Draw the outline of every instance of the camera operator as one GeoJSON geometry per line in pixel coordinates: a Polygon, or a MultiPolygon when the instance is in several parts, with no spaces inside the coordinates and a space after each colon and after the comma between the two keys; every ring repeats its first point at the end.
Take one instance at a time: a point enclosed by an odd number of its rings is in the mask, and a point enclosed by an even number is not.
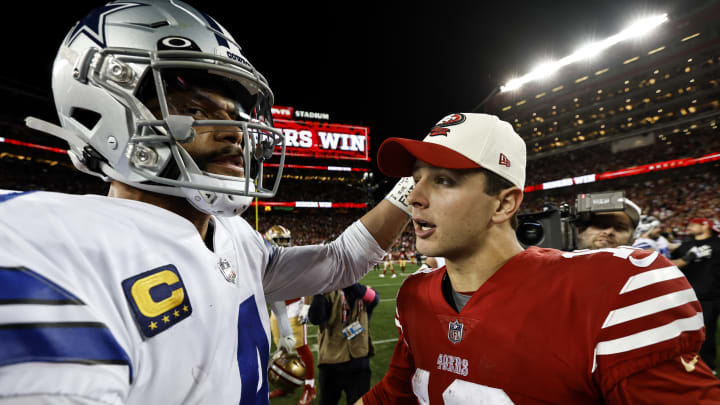
{"type": "Polygon", "coordinates": [[[634,231],[639,222],[641,211],[637,205],[627,198],[622,198],[623,210],[602,212],[593,212],[589,218],[589,222],[583,223],[578,223],[578,249],[588,249],[615,248],[622,245],[630,245],[634,231]]]}
{"type": "Polygon", "coordinates": [[[673,263],[682,271],[694,290],[703,310],[706,333],[706,338],[700,350],[699,354],[711,369],[715,371],[716,357],[715,334],[717,326],[717,320],[720,315],[720,240],[717,236],[718,229],[709,218],[692,218],[687,225],[687,233],[693,237],[684,241],[673,253],[673,263]]]}

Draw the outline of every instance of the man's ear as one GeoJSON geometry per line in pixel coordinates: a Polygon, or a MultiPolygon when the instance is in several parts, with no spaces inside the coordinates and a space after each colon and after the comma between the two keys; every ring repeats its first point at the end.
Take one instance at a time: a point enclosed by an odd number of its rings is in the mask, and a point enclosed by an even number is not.
{"type": "Polygon", "coordinates": [[[516,187],[512,187],[507,189],[502,190],[497,196],[499,203],[495,212],[491,219],[493,223],[498,224],[508,221],[512,218],[514,214],[518,211],[524,196],[523,191],[516,187]]]}

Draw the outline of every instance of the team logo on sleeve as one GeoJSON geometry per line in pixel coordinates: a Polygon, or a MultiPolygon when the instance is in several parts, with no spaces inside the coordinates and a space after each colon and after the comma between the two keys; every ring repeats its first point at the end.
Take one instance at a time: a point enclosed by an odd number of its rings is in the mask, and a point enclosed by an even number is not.
{"type": "Polygon", "coordinates": [[[448,336],[449,340],[454,344],[458,343],[462,340],[464,324],[457,320],[449,323],[448,336]]]}
{"type": "Polygon", "coordinates": [[[169,264],[145,272],[127,279],[122,282],[123,289],[142,334],[147,338],[152,337],[168,329],[191,315],[192,309],[187,292],[177,269],[174,265],[169,264]]]}

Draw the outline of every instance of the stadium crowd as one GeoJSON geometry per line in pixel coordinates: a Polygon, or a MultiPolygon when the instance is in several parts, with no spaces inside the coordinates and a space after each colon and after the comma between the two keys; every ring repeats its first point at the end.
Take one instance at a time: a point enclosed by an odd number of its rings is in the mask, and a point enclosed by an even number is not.
{"type": "MultiPolygon", "coordinates": [[[[583,187],[582,192],[587,193],[620,190],[624,191],[626,196],[638,205],[642,210],[643,214],[654,216],[660,220],[665,231],[680,236],[685,234],[687,222],[692,218],[697,217],[716,219],[720,218],[720,194],[716,188],[720,181],[720,165],[706,165],[705,170],[679,175],[670,171],[665,176],[638,181],[632,181],[626,180],[621,183],[616,183],[612,181],[594,183],[590,186],[583,187]]],[[[523,214],[542,211],[544,205],[551,204],[558,206],[563,203],[573,206],[579,191],[575,188],[552,190],[548,192],[532,192],[525,195],[522,211],[523,214]]]]}
{"type": "Polygon", "coordinates": [[[697,132],[681,132],[668,137],[666,141],[659,141],[652,145],[641,148],[612,153],[609,143],[590,148],[576,150],[570,153],[564,153],[528,161],[527,179],[526,185],[534,185],[549,181],[594,173],[600,173],[653,163],[676,159],[700,157],[710,153],[720,153],[720,135],[717,129],[697,132]]]}

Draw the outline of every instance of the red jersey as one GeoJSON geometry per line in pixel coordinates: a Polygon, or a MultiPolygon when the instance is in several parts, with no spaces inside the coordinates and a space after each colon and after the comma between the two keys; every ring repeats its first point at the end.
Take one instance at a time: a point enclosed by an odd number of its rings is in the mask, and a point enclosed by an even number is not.
{"type": "MultiPolygon", "coordinates": [[[[626,392],[630,378],[666,363],[658,373],[670,375],[665,381],[678,379],[677,390],[687,389],[683,381],[699,377],[704,388],[713,391],[718,399],[718,383],[707,366],[694,356],[704,339],[702,311],[693,290],[678,268],[656,252],[625,248],[570,252],[532,247],[512,258],[476,291],[458,314],[442,294],[446,268],[424,270],[408,277],[398,293],[396,315],[400,336],[389,370],[384,379],[363,397],[365,404],[386,403],[455,404],[625,403],[632,396],[626,392]]],[[[651,390],[662,398],[664,390],[651,390]]]]}

